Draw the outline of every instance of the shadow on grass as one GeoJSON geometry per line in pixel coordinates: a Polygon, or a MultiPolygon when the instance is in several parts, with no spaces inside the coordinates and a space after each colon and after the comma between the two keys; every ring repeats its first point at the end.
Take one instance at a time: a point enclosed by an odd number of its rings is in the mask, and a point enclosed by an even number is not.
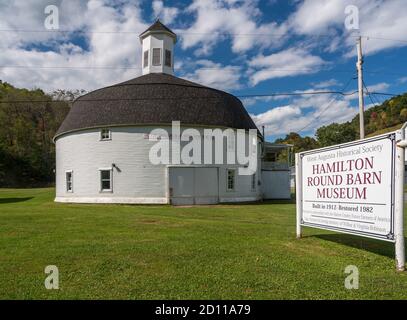
{"type": "MultiPolygon", "coordinates": [[[[313,237],[345,245],[351,247],[369,251],[373,253],[391,258],[395,258],[394,245],[395,244],[378,240],[363,238],[345,234],[325,234],[323,235],[315,235],[309,237],[313,237]]],[[[405,238],[406,243],[407,242],[407,238],[405,238]]]]}
{"type": "Polygon", "coordinates": [[[33,197],[23,197],[21,198],[0,198],[0,204],[15,203],[27,201],[33,199],[33,197]]]}
{"type": "Polygon", "coordinates": [[[269,200],[245,202],[234,202],[222,203],[216,204],[223,207],[230,205],[230,206],[234,206],[239,205],[239,206],[252,205],[250,206],[257,205],[255,206],[260,205],[281,204],[296,204],[295,199],[283,199],[279,200],[278,199],[274,200],[269,200]]]}

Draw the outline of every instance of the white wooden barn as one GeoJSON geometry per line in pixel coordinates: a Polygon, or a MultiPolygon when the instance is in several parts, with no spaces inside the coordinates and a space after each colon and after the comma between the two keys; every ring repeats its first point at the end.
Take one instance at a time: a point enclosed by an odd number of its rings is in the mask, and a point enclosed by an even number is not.
{"type": "Polygon", "coordinates": [[[88,203],[102,203],[199,204],[210,204],[230,202],[245,202],[276,198],[290,198],[289,168],[288,163],[277,163],[278,154],[287,147],[263,143],[263,138],[239,99],[228,93],[185,80],[174,76],[174,46],[178,37],[158,20],[141,35],[143,76],[128,81],[93,91],[77,99],[55,136],[56,152],[56,202],[88,203]],[[257,171],[252,175],[237,175],[238,165],[219,164],[201,165],[153,165],[149,158],[149,151],[156,142],[150,141],[149,134],[156,127],[171,131],[171,121],[181,121],[181,130],[193,128],[202,133],[205,128],[238,129],[256,129],[259,137],[259,146],[257,171]]]}

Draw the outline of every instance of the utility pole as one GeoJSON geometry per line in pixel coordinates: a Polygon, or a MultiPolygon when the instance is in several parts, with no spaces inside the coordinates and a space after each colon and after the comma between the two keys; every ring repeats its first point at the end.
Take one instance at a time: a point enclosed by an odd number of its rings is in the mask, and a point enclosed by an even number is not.
{"type": "Polygon", "coordinates": [[[364,139],[365,137],[364,122],[364,102],[363,81],[363,65],[362,44],[362,39],[360,35],[357,42],[358,61],[356,65],[357,66],[358,76],[358,80],[359,102],[359,107],[360,129],[360,139],[364,139]]]}

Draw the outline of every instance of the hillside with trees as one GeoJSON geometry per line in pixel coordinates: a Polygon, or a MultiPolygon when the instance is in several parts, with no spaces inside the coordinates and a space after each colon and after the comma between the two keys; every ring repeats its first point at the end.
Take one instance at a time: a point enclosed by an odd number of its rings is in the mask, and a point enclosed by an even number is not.
{"type": "MultiPolygon", "coordinates": [[[[294,144],[294,152],[300,152],[322,147],[349,142],[359,139],[359,114],[350,121],[341,124],[335,123],[318,128],[314,138],[308,137],[302,137],[296,133],[290,133],[283,139],[276,139],[276,143],[294,144]]],[[[407,121],[407,93],[387,100],[380,105],[372,107],[365,111],[365,130],[366,136],[371,136],[399,129],[403,123],[407,121]]],[[[281,154],[282,159],[286,159],[286,154],[281,154]]]]}
{"type": "Polygon", "coordinates": [[[70,92],[59,90],[49,95],[38,89],[31,90],[25,89],[20,89],[0,80],[0,187],[25,187],[49,185],[54,183],[55,154],[55,146],[52,140],[53,136],[68,112],[70,103],[80,92],[70,92]]]}
{"type": "MultiPolygon", "coordinates": [[[[77,97],[85,93],[83,90],[72,91],[58,90],[49,95],[40,89],[29,90],[17,88],[0,80],[0,187],[29,187],[50,185],[54,184],[55,154],[55,146],[52,139],[69,110],[71,102],[77,97]]],[[[335,123],[318,128],[314,137],[303,137],[294,132],[290,133],[283,139],[278,139],[274,142],[294,145],[294,153],[351,141],[358,139],[359,135],[359,117],[355,116],[351,121],[341,124],[335,123]]],[[[386,132],[386,130],[397,130],[407,119],[407,93],[388,100],[381,104],[365,111],[365,121],[366,135],[373,135],[386,132]]],[[[281,158],[286,160],[287,154],[282,154],[281,158]]]]}

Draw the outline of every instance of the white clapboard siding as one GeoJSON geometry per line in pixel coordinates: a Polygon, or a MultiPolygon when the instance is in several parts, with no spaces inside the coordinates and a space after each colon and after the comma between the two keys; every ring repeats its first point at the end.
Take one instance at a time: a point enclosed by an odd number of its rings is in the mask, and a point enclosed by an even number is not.
{"type": "MultiPolygon", "coordinates": [[[[157,142],[148,140],[148,135],[155,127],[137,126],[121,127],[111,127],[111,140],[105,141],[100,141],[100,128],[82,130],[61,135],[56,140],[56,202],[113,203],[169,203],[168,184],[168,170],[167,165],[154,165],[150,163],[149,156],[150,148],[157,142]],[[117,165],[113,169],[113,192],[100,192],[100,176],[99,169],[111,168],[113,164],[117,165]],[[73,171],[73,192],[67,192],[65,177],[66,171],[73,171]]],[[[226,173],[228,168],[238,168],[238,165],[198,165],[202,167],[217,167],[219,171],[219,202],[254,201],[261,199],[261,187],[256,184],[256,188],[252,189],[251,176],[236,175],[236,187],[234,191],[227,191],[226,173]]],[[[257,173],[256,180],[261,181],[261,176],[257,173]]],[[[203,128],[197,128],[203,134],[203,128]]],[[[258,169],[260,164],[260,160],[258,160],[258,169]]],[[[171,128],[167,127],[169,133],[171,128]]],[[[224,147],[226,151],[226,142],[224,147]]]]}

